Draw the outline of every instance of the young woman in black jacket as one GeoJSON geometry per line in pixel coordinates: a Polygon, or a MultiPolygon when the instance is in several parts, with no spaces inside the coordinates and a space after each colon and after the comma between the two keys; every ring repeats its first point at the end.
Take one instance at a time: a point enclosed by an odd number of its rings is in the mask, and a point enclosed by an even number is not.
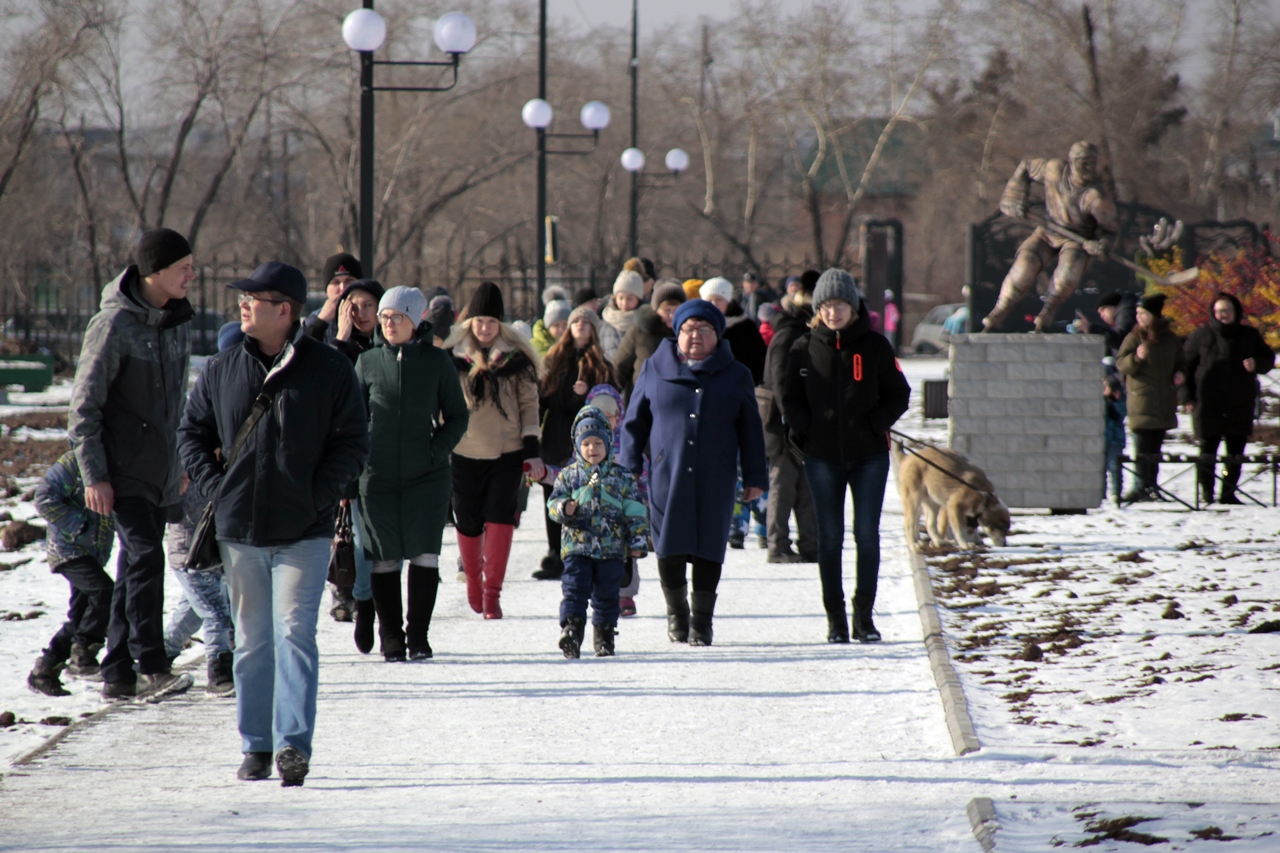
{"type": "Polygon", "coordinates": [[[880,563],[879,522],[890,463],[888,430],[908,408],[910,389],[887,339],[872,330],[869,313],[849,272],[833,268],[823,273],[814,290],[813,303],[817,312],[811,332],[797,340],[790,351],[782,406],[784,421],[792,439],[804,454],[804,468],[813,497],[817,520],[819,568],[828,623],[828,642],[845,644],[850,638],[844,602],[841,554],[845,530],[844,493],[848,487],[854,503],[854,536],[857,552],[857,584],[853,602],[854,636],[862,643],[881,639],[872,619],[880,563]]]}

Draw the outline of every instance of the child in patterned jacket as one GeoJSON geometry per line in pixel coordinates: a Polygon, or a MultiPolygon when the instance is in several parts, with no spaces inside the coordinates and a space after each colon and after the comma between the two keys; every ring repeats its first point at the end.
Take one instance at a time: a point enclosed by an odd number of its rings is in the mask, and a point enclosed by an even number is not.
{"type": "Polygon", "coordinates": [[[619,612],[619,586],[626,556],[644,557],[647,548],[648,520],[634,476],[629,471],[612,461],[613,431],[602,410],[587,405],[575,417],[572,432],[576,452],[574,461],[560,472],[547,506],[551,518],[564,526],[561,554],[565,568],[562,578],[563,599],[560,610],[561,639],[558,643],[566,658],[579,658],[584,635],[588,597],[593,609],[593,644],[598,657],[613,656],[619,612]]]}

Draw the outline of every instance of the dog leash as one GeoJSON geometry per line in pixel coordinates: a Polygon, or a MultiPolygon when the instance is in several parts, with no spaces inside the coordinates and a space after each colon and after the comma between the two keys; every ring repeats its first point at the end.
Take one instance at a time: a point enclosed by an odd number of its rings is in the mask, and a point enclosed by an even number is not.
{"type": "Polygon", "coordinates": [[[986,499],[993,497],[992,493],[982,490],[967,482],[958,475],[936,463],[913,448],[908,446],[906,442],[924,446],[936,450],[942,450],[930,442],[907,435],[890,427],[890,433],[902,440],[900,444],[905,452],[909,453],[918,458],[925,463],[966,487],[980,494],[986,499]]]}

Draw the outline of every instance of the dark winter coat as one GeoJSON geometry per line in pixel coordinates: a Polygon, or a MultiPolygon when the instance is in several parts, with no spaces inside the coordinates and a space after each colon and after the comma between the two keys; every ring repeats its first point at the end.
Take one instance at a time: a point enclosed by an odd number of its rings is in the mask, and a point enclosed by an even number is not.
{"type": "Polygon", "coordinates": [[[130,266],[103,290],[99,311],[89,322],[78,363],[69,412],[68,435],[86,484],[110,482],[117,497],[142,497],[159,506],[170,506],[179,502],[182,470],[178,460],[176,433],[183,412],[190,353],[189,321],[195,314],[187,299],[170,300],[162,309],[153,307],[142,298],[137,266],[130,266]]]}
{"type": "Polygon", "coordinates": [[[784,421],[803,453],[831,462],[847,464],[889,450],[888,430],[907,411],[911,391],[887,338],[871,329],[870,313],[863,302],[855,319],[845,328],[835,332],[821,324],[793,344],[788,361],[788,375],[782,403],[784,421]]]}
{"type": "Polygon", "coordinates": [[[643,305],[636,310],[637,316],[632,326],[623,338],[615,355],[614,361],[620,388],[625,394],[629,393],[646,360],[655,352],[662,341],[668,339],[674,339],[675,335],[653,308],[647,305],[643,305]]]}
{"type": "Polygon", "coordinates": [[[241,344],[211,357],[190,395],[178,435],[181,458],[194,487],[214,499],[218,540],[257,546],[287,545],[304,539],[333,537],[335,505],[364,466],[368,452],[368,421],[354,370],[346,356],[297,330],[268,368],[262,361],[256,339],[247,336],[241,344]],[[230,447],[259,394],[271,395],[272,405],[250,434],[234,464],[226,472],[214,451],[230,447]]]}
{"type": "MultiPolygon", "coordinates": [[[[572,389],[579,376],[578,358],[565,361],[556,389],[550,395],[542,395],[540,386],[539,407],[539,417],[541,425],[541,455],[544,460],[558,466],[566,465],[572,460],[575,454],[572,438],[572,426],[576,416],[586,402],[586,397],[575,393],[572,389]]],[[[605,375],[584,377],[589,388],[599,384],[612,384],[613,378],[608,360],[602,358],[605,375]]]]}
{"type": "Polygon", "coordinates": [[[692,369],[678,357],[675,341],[664,341],[646,363],[635,383],[623,427],[622,464],[638,476],[643,469],[645,449],[649,449],[650,468],[649,483],[650,521],[655,552],[660,556],[693,555],[723,563],[734,502],[739,459],[744,487],[768,488],[768,471],[763,438],[750,372],[734,360],[728,342],[721,341],[714,352],[692,369]]]}
{"type": "Polygon", "coordinates": [[[1177,395],[1173,376],[1181,367],[1182,340],[1170,330],[1167,318],[1157,316],[1153,328],[1148,332],[1136,326],[1122,343],[1117,359],[1116,368],[1126,376],[1128,419],[1130,429],[1168,430],[1177,427],[1177,395]],[[1137,359],[1137,347],[1145,341],[1148,345],[1148,357],[1144,360],[1137,359]]]}
{"type": "Polygon", "coordinates": [[[36,510],[49,526],[46,541],[48,564],[51,571],[56,571],[58,567],[73,560],[90,558],[100,567],[105,566],[110,558],[115,538],[115,523],[113,514],[103,516],[87,508],[84,499],[84,485],[74,452],[67,452],[49,468],[41,482],[37,485],[34,500],[36,510]]]}
{"type": "Polygon", "coordinates": [[[366,550],[373,560],[404,560],[424,554],[439,554],[452,490],[450,455],[468,427],[469,413],[457,372],[448,353],[433,346],[431,324],[420,324],[415,342],[402,346],[390,345],[378,333],[376,346],[359,357],[355,371],[368,410],[370,450],[367,464],[359,480],[360,505],[366,550]]]}
{"type": "Polygon", "coordinates": [[[788,360],[795,341],[809,332],[809,323],[814,315],[808,306],[794,306],[780,312],[773,320],[774,336],[767,349],[762,385],[772,396],[771,407],[772,416],[764,422],[766,449],[770,460],[778,460],[787,449],[786,432],[782,420],[782,399],[785,392],[788,360]]]}
{"type": "Polygon", "coordinates": [[[752,374],[753,384],[758,385],[762,381],[767,348],[754,317],[749,317],[741,312],[741,308],[736,302],[729,304],[726,316],[726,325],[723,339],[729,343],[735,359],[748,368],[752,374]]]}
{"type": "Polygon", "coordinates": [[[1235,305],[1237,322],[1223,324],[1215,318],[1194,330],[1188,337],[1183,347],[1186,381],[1182,389],[1183,401],[1195,403],[1194,419],[1196,434],[1202,436],[1249,436],[1252,431],[1258,387],[1256,375],[1268,373],[1275,365],[1275,355],[1256,328],[1240,324],[1241,304],[1233,297],[1229,297],[1235,305]],[[1243,361],[1250,358],[1256,361],[1256,372],[1245,371],[1243,361]]]}

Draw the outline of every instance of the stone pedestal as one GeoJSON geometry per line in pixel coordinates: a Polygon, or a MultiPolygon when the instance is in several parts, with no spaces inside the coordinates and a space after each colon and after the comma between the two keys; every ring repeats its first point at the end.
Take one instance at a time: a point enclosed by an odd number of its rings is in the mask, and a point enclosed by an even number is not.
{"type": "Polygon", "coordinates": [[[949,445],[983,469],[1009,507],[1067,509],[1096,508],[1104,497],[1105,429],[1102,383],[1105,342],[1099,335],[964,334],[951,337],[949,445]]]}

